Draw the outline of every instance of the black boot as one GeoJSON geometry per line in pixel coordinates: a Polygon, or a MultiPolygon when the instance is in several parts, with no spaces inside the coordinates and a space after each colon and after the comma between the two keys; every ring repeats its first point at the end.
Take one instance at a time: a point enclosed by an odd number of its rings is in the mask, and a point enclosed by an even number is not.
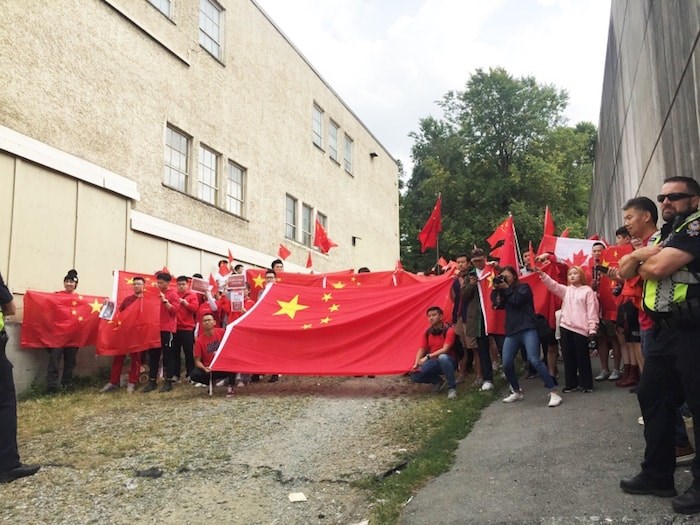
{"type": "Polygon", "coordinates": [[[663,484],[655,483],[642,473],[640,473],[632,478],[628,478],[620,480],[620,488],[627,493],[637,495],[653,495],[659,497],[672,497],[678,495],[672,480],[669,484],[663,484]]]}
{"type": "Polygon", "coordinates": [[[169,392],[173,390],[172,384],[172,380],[166,380],[162,386],[159,391],[160,393],[169,392]]]}
{"type": "Polygon", "coordinates": [[[142,389],[142,393],[148,393],[153,391],[156,390],[157,385],[156,384],[156,380],[149,380],[145,387],[142,389]]]}
{"type": "Polygon", "coordinates": [[[673,510],[678,513],[685,514],[691,514],[700,513],[700,485],[696,486],[695,483],[681,495],[673,498],[672,503],[673,510]]]}

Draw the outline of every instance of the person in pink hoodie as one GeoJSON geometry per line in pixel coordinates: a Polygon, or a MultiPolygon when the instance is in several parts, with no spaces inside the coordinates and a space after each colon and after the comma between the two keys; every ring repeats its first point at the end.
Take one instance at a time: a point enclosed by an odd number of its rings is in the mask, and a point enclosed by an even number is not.
{"type": "Polygon", "coordinates": [[[567,270],[567,286],[558,283],[538,268],[535,269],[547,288],[553,293],[562,299],[561,314],[561,345],[564,358],[565,376],[565,393],[581,390],[585,392],[593,392],[593,381],[589,350],[589,341],[594,340],[598,328],[599,318],[599,304],[595,291],[586,284],[586,278],[583,268],[574,265],[567,270]]]}

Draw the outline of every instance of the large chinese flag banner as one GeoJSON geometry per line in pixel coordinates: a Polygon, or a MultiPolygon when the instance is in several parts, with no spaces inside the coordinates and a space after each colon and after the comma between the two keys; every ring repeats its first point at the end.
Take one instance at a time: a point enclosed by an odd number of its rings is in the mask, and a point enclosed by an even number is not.
{"type": "Polygon", "coordinates": [[[27,291],[24,296],[24,314],[20,339],[21,346],[25,348],[54,348],[90,346],[96,344],[99,315],[104,298],[79,294],[38,292],[34,291],[27,291]]]}
{"type": "Polygon", "coordinates": [[[111,321],[101,320],[99,327],[96,348],[96,353],[100,355],[121,355],[160,347],[161,343],[160,334],[160,302],[158,294],[151,290],[140,299],[135,301],[122,311],[118,311],[111,321]]]}
{"type": "Polygon", "coordinates": [[[328,288],[275,284],[263,292],[254,307],[237,321],[229,325],[224,339],[212,363],[212,370],[257,373],[274,373],[308,375],[335,375],[396,374],[405,372],[412,367],[422,336],[428,326],[426,311],[429,306],[444,304],[452,282],[450,277],[446,276],[404,287],[376,287],[348,286],[341,288],[328,288]]]}

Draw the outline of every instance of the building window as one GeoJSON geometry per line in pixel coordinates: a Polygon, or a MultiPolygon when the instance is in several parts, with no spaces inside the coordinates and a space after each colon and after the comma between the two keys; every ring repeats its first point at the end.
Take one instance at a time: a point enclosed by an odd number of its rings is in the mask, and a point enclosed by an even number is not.
{"type": "Polygon", "coordinates": [[[169,126],[166,127],[166,141],[164,153],[164,160],[165,168],[164,183],[173,188],[183,192],[187,191],[188,168],[189,138],[180,132],[169,126]]]}
{"type": "Polygon", "coordinates": [[[327,231],[327,216],[319,212],[317,212],[317,214],[316,218],[323,228],[327,231]]]}
{"type": "Polygon", "coordinates": [[[162,14],[169,18],[171,17],[171,0],[148,0],[150,4],[157,8],[162,14]]]}
{"type": "Polygon", "coordinates": [[[226,210],[240,216],[245,216],[245,211],[244,205],[245,203],[245,185],[246,171],[230,161],[228,166],[226,196],[226,210]]]}
{"type": "Polygon", "coordinates": [[[302,204],[302,243],[306,246],[311,247],[313,236],[314,229],[313,218],[313,208],[306,204],[302,204]]]}
{"type": "Polygon", "coordinates": [[[331,121],[330,122],[328,138],[328,144],[329,154],[330,158],[337,162],[338,160],[338,134],[339,126],[335,122],[331,121]]]}
{"type": "Polygon", "coordinates": [[[352,163],[353,153],[353,140],[349,136],[345,135],[344,144],[344,168],[348,173],[352,174],[353,167],[352,163]]]}
{"type": "Polygon", "coordinates": [[[285,214],[285,237],[292,240],[296,240],[297,222],[297,199],[289,195],[286,195],[285,214]]]}
{"type": "Polygon", "coordinates": [[[314,104],[313,108],[312,119],[312,139],[314,144],[320,148],[324,147],[322,146],[322,132],[323,110],[314,104]]]}
{"type": "Polygon", "coordinates": [[[208,203],[216,205],[217,201],[218,155],[213,151],[200,144],[199,157],[199,173],[198,198],[208,203]]]}
{"type": "Polygon", "coordinates": [[[217,59],[221,59],[222,10],[220,6],[211,0],[200,0],[199,29],[200,27],[199,38],[200,45],[217,59]]]}

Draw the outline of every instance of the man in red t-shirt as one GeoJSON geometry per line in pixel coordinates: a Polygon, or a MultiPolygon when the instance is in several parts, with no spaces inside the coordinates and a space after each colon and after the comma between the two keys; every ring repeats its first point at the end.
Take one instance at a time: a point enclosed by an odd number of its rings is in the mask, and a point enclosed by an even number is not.
{"type": "Polygon", "coordinates": [[[191,372],[194,367],[193,355],[195,316],[199,308],[199,302],[197,294],[188,289],[189,280],[187,276],[182,275],[177,278],[177,294],[179,298],[179,306],[176,317],[176,331],[173,340],[174,375],[172,378],[174,382],[178,382],[181,371],[181,357],[183,353],[185,357],[186,375],[189,378],[191,372]]]}
{"type": "Polygon", "coordinates": [[[169,289],[169,284],[172,279],[171,274],[164,272],[157,272],[156,277],[157,286],[161,301],[160,320],[161,347],[148,350],[149,362],[149,382],[141,392],[146,393],[156,390],[157,375],[160,363],[161,353],[163,357],[163,365],[165,381],[159,392],[167,392],[172,390],[172,379],[175,374],[172,347],[173,336],[176,330],[178,308],[180,298],[174,290],[169,289]]]}
{"type": "Polygon", "coordinates": [[[224,372],[212,372],[210,366],[214,356],[225,334],[225,329],[217,327],[215,318],[210,312],[202,316],[200,331],[196,340],[194,350],[194,367],[190,376],[190,381],[202,384],[209,384],[211,380],[222,379],[229,378],[229,385],[227,393],[227,397],[233,396],[233,387],[235,374],[224,372]]]}
{"type": "Polygon", "coordinates": [[[456,357],[453,348],[455,337],[454,329],[443,322],[443,310],[436,306],[431,306],[426,313],[431,326],[423,335],[421,346],[417,353],[413,370],[410,377],[413,382],[433,384],[435,392],[442,390],[446,379],[448,388],[448,399],[456,398],[455,370],[457,365],[456,357]]]}

